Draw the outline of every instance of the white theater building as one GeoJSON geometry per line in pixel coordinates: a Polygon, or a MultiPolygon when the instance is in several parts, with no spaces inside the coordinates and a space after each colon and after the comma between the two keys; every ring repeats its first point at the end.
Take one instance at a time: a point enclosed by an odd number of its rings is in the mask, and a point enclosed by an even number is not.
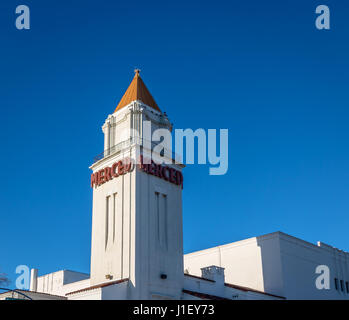
{"type": "MultiPolygon", "coordinates": [[[[137,159],[141,156],[146,157],[150,152],[143,140],[142,129],[144,121],[151,121],[153,128],[173,128],[166,114],[161,112],[136,70],[134,78],[118,105],[114,113],[108,116],[102,128],[104,133],[104,152],[92,165],[91,186],[93,190],[91,265],[90,274],[64,270],[38,276],[36,268],[31,271],[30,291],[19,291],[33,299],[70,299],[74,300],[141,299],[327,299],[349,299],[349,254],[322,243],[315,245],[280,232],[273,233],[183,255],[182,214],[183,164],[164,164],[136,165],[129,159],[137,159]],[[318,265],[329,266],[329,289],[317,289],[316,280],[319,275],[315,271],[318,265]],[[127,137],[123,134],[127,129],[134,129],[127,137]]],[[[0,295],[0,299],[20,297],[19,293],[9,291],[0,295]]]]}

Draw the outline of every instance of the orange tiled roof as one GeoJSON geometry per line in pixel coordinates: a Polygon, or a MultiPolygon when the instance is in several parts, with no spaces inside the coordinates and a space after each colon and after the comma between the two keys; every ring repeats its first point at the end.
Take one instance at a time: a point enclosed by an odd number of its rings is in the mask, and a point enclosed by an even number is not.
{"type": "Polygon", "coordinates": [[[127,105],[133,101],[138,100],[142,101],[145,104],[160,112],[162,112],[161,111],[141,78],[139,74],[140,70],[136,69],[135,71],[135,75],[131,83],[114,111],[115,112],[119,110],[127,105]]]}

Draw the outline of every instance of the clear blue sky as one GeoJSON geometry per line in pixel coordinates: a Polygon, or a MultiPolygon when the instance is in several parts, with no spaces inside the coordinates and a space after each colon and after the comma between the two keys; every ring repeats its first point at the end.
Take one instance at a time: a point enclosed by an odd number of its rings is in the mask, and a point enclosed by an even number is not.
{"type": "Polygon", "coordinates": [[[184,251],[189,252],[279,230],[312,242],[319,240],[348,251],[349,177],[348,125],[349,89],[349,5],[347,1],[157,1],[28,1],[0,1],[0,74],[1,138],[0,229],[0,270],[15,279],[15,266],[22,264],[39,268],[39,275],[65,268],[89,273],[92,193],[89,184],[91,159],[103,150],[102,125],[107,115],[111,113],[132,79],[134,66],[142,69],[142,77],[162,110],[167,112],[176,128],[229,128],[229,172],[223,176],[208,176],[208,167],[195,165],[185,167],[184,208],[184,251]],[[328,4],[331,11],[331,31],[320,31],[315,28],[315,7],[320,4],[328,4]],[[31,31],[18,31],[14,25],[17,4],[27,4],[31,9],[31,31]]]}

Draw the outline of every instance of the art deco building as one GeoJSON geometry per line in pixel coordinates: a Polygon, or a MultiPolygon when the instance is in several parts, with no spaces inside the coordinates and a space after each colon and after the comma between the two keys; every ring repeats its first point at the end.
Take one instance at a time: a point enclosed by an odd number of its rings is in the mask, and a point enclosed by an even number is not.
{"type": "Polygon", "coordinates": [[[173,161],[173,153],[167,153],[167,164],[145,163],[153,151],[153,146],[145,136],[144,126],[151,124],[151,131],[160,128],[172,130],[172,126],[166,114],[162,112],[136,70],[134,78],[112,114],[108,116],[102,128],[104,135],[104,150],[91,166],[91,184],[93,195],[91,257],[91,269],[89,274],[63,270],[37,277],[37,269],[32,270],[30,291],[7,292],[0,295],[0,299],[18,296],[35,299],[189,299],[226,299],[345,298],[349,297],[348,254],[321,243],[317,246],[279,232],[201,251],[183,255],[182,212],[182,194],[186,176],[182,172],[184,165],[173,161]],[[315,267],[325,263],[331,267],[331,290],[320,290],[315,287],[315,267]]]}

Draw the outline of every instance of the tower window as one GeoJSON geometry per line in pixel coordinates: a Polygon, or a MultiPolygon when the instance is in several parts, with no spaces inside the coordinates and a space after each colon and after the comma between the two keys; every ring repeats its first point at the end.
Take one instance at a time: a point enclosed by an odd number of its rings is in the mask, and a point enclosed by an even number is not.
{"type": "Polygon", "coordinates": [[[349,283],[347,280],[346,283],[346,292],[349,293],[349,283]]]}
{"type": "Polygon", "coordinates": [[[113,242],[115,242],[115,236],[116,220],[116,214],[117,198],[116,200],[117,193],[114,193],[113,196],[113,242]]]}
{"type": "Polygon", "coordinates": [[[341,291],[344,292],[344,281],[342,280],[340,280],[341,291]]]}
{"type": "Polygon", "coordinates": [[[108,240],[109,234],[109,220],[110,202],[110,196],[107,196],[106,198],[106,202],[105,219],[105,250],[107,247],[108,240]]]}
{"type": "Polygon", "coordinates": [[[168,233],[167,226],[167,195],[159,193],[160,192],[155,192],[155,206],[156,210],[157,230],[157,239],[160,245],[163,249],[167,249],[167,231],[168,233]]]}
{"type": "Polygon", "coordinates": [[[334,280],[335,284],[335,288],[338,292],[339,287],[338,286],[338,279],[336,278],[334,280]]]}

